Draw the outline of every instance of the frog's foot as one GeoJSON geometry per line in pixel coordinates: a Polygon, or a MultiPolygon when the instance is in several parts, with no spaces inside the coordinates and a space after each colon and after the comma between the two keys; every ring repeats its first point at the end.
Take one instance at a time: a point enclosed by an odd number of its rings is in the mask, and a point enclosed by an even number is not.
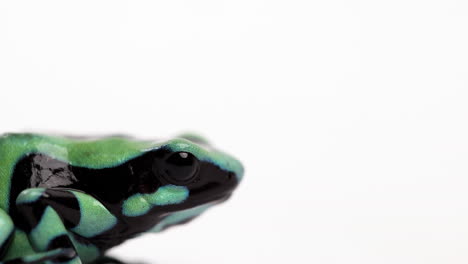
{"type": "Polygon", "coordinates": [[[70,201],[74,198],[68,190],[58,190],[39,188],[34,188],[25,190],[21,192],[16,201],[16,209],[23,219],[20,223],[22,229],[27,233],[29,241],[38,254],[17,259],[11,261],[11,264],[35,263],[60,264],[82,264],[66,226],[66,223],[70,223],[74,214],[70,201]]]}
{"type": "Polygon", "coordinates": [[[115,216],[107,210],[105,206],[91,196],[77,190],[61,188],[30,188],[22,191],[16,199],[16,207],[18,212],[24,219],[17,224],[27,233],[30,243],[37,252],[45,252],[57,249],[64,250],[70,254],[67,256],[62,256],[47,264],[75,264],[88,263],[92,260],[96,259],[100,254],[99,248],[90,243],[84,244],[75,238],[75,234],[85,239],[91,238],[100,234],[110,229],[116,224],[117,220],[115,216]]]}

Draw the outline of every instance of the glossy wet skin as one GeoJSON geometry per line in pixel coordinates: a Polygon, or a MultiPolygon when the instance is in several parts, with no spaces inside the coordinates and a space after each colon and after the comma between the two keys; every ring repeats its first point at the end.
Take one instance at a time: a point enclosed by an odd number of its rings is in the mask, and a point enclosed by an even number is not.
{"type": "MultiPolygon", "coordinates": [[[[22,159],[16,166],[11,197],[12,203],[23,189],[34,187],[41,188],[66,188],[82,191],[98,200],[119,220],[113,228],[99,235],[97,239],[100,249],[106,249],[112,247],[140,233],[152,230],[164,219],[181,211],[206,205],[206,209],[211,206],[227,199],[239,183],[239,178],[234,171],[224,169],[209,161],[205,161],[188,151],[173,150],[165,146],[154,150],[147,151],[136,157],[116,166],[99,169],[92,169],[80,166],[74,166],[41,153],[33,153],[22,159]],[[102,237],[114,237],[113,241],[102,241],[102,237]]],[[[192,219],[199,214],[194,214],[189,217],[178,217],[177,221],[172,221],[164,225],[164,229],[192,219]]],[[[14,209],[11,214],[16,222],[21,223],[21,218],[14,209]]]]}
{"type": "Polygon", "coordinates": [[[187,207],[191,207],[205,203],[223,199],[229,196],[236,186],[238,182],[237,178],[234,172],[224,170],[208,162],[201,161],[191,153],[187,152],[168,152],[155,159],[153,163],[152,170],[155,177],[157,177],[161,185],[169,185],[186,186],[190,191],[189,197],[186,201],[187,207]]]}
{"type": "MultiPolygon", "coordinates": [[[[22,232],[27,234],[37,232],[50,220],[44,218],[55,219],[53,213],[58,213],[63,220],[83,263],[88,263],[110,248],[144,232],[158,232],[172,226],[188,222],[209,208],[228,199],[241,180],[243,169],[239,162],[230,156],[211,147],[204,141],[197,138],[183,137],[163,142],[136,141],[126,138],[107,138],[91,141],[30,135],[16,135],[9,140],[0,140],[0,152],[4,151],[7,155],[3,155],[4,164],[10,159],[15,161],[13,154],[19,158],[11,168],[12,173],[8,183],[2,177],[7,172],[0,167],[0,180],[11,186],[5,194],[9,205],[21,205],[22,207],[5,207],[19,232],[19,236],[23,237],[22,232]],[[23,205],[31,209],[22,209],[23,205]]],[[[52,244],[56,247],[66,246],[68,242],[62,242],[68,239],[62,235],[60,240],[49,238],[39,237],[37,243],[52,244]]],[[[17,252],[9,252],[11,256],[22,256],[17,252]]],[[[0,205],[5,201],[0,196],[0,205]]],[[[61,231],[56,234],[68,234],[61,231]]]]}
{"type": "Polygon", "coordinates": [[[130,195],[122,204],[123,212],[122,217],[132,226],[133,221],[138,221],[138,230],[131,228],[136,233],[150,229],[155,232],[160,231],[172,226],[188,222],[210,207],[228,199],[240,181],[233,172],[224,170],[208,162],[201,161],[192,154],[185,152],[157,152],[154,159],[151,173],[143,173],[145,180],[137,185],[138,192],[130,195]],[[140,210],[125,210],[130,203],[135,208],[147,208],[140,210]],[[157,199],[164,195],[165,199],[157,199]]]}

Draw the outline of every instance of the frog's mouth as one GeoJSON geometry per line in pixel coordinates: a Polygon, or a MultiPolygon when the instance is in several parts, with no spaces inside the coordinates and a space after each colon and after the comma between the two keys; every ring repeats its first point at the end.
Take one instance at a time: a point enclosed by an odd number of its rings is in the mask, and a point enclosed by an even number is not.
{"type": "Polygon", "coordinates": [[[238,179],[233,172],[223,171],[209,164],[204,166],[201,171],[201,178],[205,180],[189,185],[189,198],[183,203],[189,208],[209,203],[218,204],[223,202],[230,198],[231,195],[239,183],[238,179]]]}
{"type": "Polygon", "coordinates": [[[232,193],[226,193],[228,194],[224,194],[209,198],[200,199],[196,199],[196,198],[189,202],[191,206],[189,207],[197,207],[207,205],[207,204],[214,205],[220,204],[226,201],[231,197],[232,193]]]}
{"type": "Polygon", "coordinates": [[[165,230],[171,227],[183,224],[190,222],[206,211],[208,209],[214,205],[221,203],[227,200],[230,195],[228,197],[207,203],[202,204],[189,209],[173,212],[168,214],[155,226],[151,230],[151,232],[160,232],[165,230]]]}

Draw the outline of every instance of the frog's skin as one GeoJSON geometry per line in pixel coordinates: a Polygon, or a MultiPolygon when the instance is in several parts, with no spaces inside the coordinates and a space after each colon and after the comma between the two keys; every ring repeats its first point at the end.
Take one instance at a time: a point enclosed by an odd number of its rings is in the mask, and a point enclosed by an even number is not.
{"type": "Polygon", "coordinates": [[[34,134],[8,134],[0,137],[0,264],[37,264],[42,263],[71,264],[100,262],[107,250],[145,232],[158,232],[172,226],[190,221],[211,206],[226,200],[237,186],[243,175],[242,165],[234,158],[209,146],[203,139],[193,136],[184,136],[163,142],[139,141],[120,136],[90,139],[50,136],[34,134]]]}

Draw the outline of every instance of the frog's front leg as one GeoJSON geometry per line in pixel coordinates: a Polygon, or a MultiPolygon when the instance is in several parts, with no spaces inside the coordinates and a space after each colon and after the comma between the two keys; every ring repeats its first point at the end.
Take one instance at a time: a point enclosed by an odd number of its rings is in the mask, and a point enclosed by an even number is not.
{"type": "Polygon", "coordinates": [[[25,189],[18,197],[16,203],[18,212],[23,216],[25,221],[22,224],[28,234],[28,237],[34,249],[40,252],[50,252],[58,249],[62,250],[62,254],[54,259],[53,264],[69,264],[87,263],[99,257],[100,254],[99,249],[90,244],[84,245],[75,240],[73,233],[78,235],[82,238],[90,238],[110,229],[116,224],[117,220],[102,204],[91,196],[76,190],[56,188],[46,189],[42,188],[25,189]]]}

